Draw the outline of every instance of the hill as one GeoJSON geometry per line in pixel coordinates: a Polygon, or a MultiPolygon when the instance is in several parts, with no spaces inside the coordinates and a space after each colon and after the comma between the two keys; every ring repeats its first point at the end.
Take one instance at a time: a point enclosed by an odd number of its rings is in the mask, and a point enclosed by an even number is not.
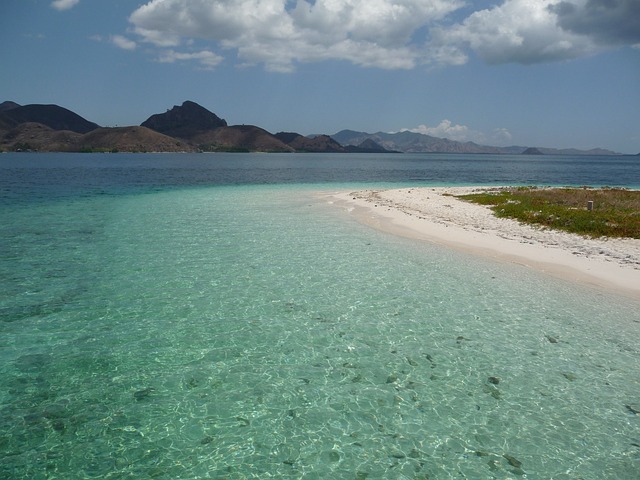
{"type": "Polygon", "coordinates": [[[167,136],[142,126],[132,126],[128,127],[100,128],[92,131],[78,138],[75,143],[77,151],[146,152],[174,152],[195,151],[195,149],[184,142],[172,137],[167,136]]]}
{"type": "Polygon", "coordinates": [[[236,151],[240,152],[244,151],[273,152],[292,152],[295,150],[281,141],[267,131],[259,127],[251,125],[238,125],[221,127],[198,134],[191,137],[190,142],[199,149],[203,151],[236,151]]]}
{"type": "Polygon", "coordinates": [[[381,146],[387,150],[408,153],[489,153],[494,154],[509,153],[498,147],[486,146],[476,144],[472,142],[460,142],[407,131],[392,133],[379,132],[372,134],[364,132],[359,132],[351,130],[344,130],[332,135],[334,139],[343,145],[352,145],[357,146],[368,140],[372,141],[381,146]]]}
{"type": "Polygon", "coordinates": [[[319,135],[312,137],[306,137],[300,134],[292,132],[280,132],[274,135],[277,138],[294,149],[295,151],[302,152],[327,153],[343,153],[347,150],[344,147],[327,135],[319,135]]]}
{"type": "MultiPolygon", "coordinates": [[[[367,140],[371,140],[388,150],[393,150],[405,153],[457,153],[464,154],[471,153],[494,154],[523,154],[529,147],[518,146],[500,147],[481,145],[471,142],[460,142],[407,131],[392,133],[378,132],[374,134],[349,130],[343,130],[330,137],[345,146],[354,145],[360,145],[367,140]]],[[[568,155],[576,154],[583,155],[616,155],[613,151],[602,149],[587,150],[543,148],[537,148],[542,154],[568,155]]]]}
{"type": "Polygon", "coordinates": [[[169,136],[189,140],[202,133],[218,128],[227,126],[227,122],[208,110],[194,102],[190,101],[186,101],[180,106],[176,106],[162,114],[154,114],[140,125],[169,136]]]}
{"type": "Polygon", "coordinates": [[[343,146],[334,139],[327,135],[318,135],[306,137],[294,132],[280,132],[274,135],[279,139],[299,152],[330,153],[398,153],[386,149],[369,138],[359,145],[351,145],[343,146]]]}
{"type": "Polygon", "coordinates": [[[55,130],[40,123],[29,122],[20,124],[4,133],[0,132],[0,151],[49,151],[53,152],[76,151],[76,142],[82,135],[78,133],[67,130],[55,130]]]}
{"type": "Polygon", "coordinates": [[[1,112],[0,117],[3,121],[2,123],[9,123],[15,126],[25,123],[40,123],[54,130],[66,130],[83,134],[100,127],[98,125],[85,119],[77,114],[65,108],[55,105],[43,105],[35,104],[11,107],[12,102],[3,102],[5,106],[1,112]]]}
{"type": "Polygon", "coordinates": [[[175,106],[165,113],[153,115],[140,125],[157,132],[183,140],[192,148],[204,151],[250,151],[273,152],[291,152],[293,149],[262,128],[251,125],[244,125],[228,126],[227,122],[205,108],[192,101],[186,101],[180,106],[175,106]]]}
{"type": "Polygon", "coordinates": [[[528,148],[522,152],[522,155],[545,155],[539,149],[534,147],[529,147],[531,148],[528,148]]]}
{"type": "Polygon", "coordinates": [[[400,153],[399,151],[393,150],[389,150],[385,148],[370,138],[368,138],[358,145],[349,145],[345,148],[347,152],[360,153],[400,153]]]}
{"type": "Polygon", "coordinates": [[[131,127],[101,128],[95,129],[83,135],[69,130],[54,130],[47,126],[39,123],[30,122],[18,125],[3,135],[0,141],[0,150],[17,151],[74,152],[173,152],[196,151],[196,149],[177,139],[153,131],[144,127],[135,126],[131,127]]]}
{"type": "Polygon", "coordinates": [[[14,102],[10,101],[5,101],[1,103],[0,104],[0,112],[1,112],[13,109],[17,107],[20,107],[20,105],[14,102]]]}
{"type": "MultiPolygon", "coordinates": [[[[293,132],[281,132],[275,135],[255,125],[241,125],[229,126],[225,120],[195,102],[187,101],[162,113],[152,115],[139,126],[112,128],[103,128],[60,106],[33,104],[23,106],[11,101],[5,101],[0,104],[0,151],[28,150],[49,151],[124,151],[128,152],[225,151],[355,153],[384,153],[393,152],[422,153],[455,153],[514,154],[531,153],[534,149],[520,146],[500,147],[481,145],[471,142],[462,142],[406,131],[394,133],[377,132],[373,134],[349,130],[343,130],[331,136],[325,135],[304,136],[293,132]]],[[[538,146],[535,150],[544,154],[615,155],[611,150],[597,149],[588,150],[543,148],[538,146]]]]}

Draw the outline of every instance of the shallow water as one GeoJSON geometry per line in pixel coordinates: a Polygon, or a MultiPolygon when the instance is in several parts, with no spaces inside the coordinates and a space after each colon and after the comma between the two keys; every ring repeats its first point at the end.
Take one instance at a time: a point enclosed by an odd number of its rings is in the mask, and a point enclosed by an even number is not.
{"type": "Polygon", "coordinates": [[[348,214],[314,194],[314,186],[219,186],[112,195],[64,196],[56,201],[16,205],[2,212],[0,278],[0,477],[15,479],[60,478],[530,478],[635,479],[640,468],[640,402],[640,316],[637,302],[543,276],[523,267],[500,264],[430,245],[389,236],[355,223],[348,214]]]}

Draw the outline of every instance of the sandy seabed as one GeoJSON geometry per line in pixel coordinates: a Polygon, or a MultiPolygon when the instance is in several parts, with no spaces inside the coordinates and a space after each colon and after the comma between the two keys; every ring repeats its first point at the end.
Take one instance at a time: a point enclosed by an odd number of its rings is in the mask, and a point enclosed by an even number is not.
{"type": "Polygon", "coordinates": [[[334,193],[329,194],[329,201],[344,208],[362,222],[383,231],[416,239],[440,243],[457,249],[535,268],[548,274],[601,288],[613,289],[617,292],[640,299],[640,239],[596,239],[549,229],[524,225],[514,220],[497,218],[489,208],[457,199],[453,196],[492,190],[499,187],[422,187],[385,190],[369,190],[334,193]]]}

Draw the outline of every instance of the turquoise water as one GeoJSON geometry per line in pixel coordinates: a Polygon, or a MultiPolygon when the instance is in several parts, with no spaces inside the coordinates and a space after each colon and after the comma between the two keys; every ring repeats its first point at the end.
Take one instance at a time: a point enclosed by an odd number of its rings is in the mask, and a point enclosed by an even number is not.
{"type": "Polygon", "coordinates": [[[640,402],[640,316],[637,302],[546,277],[523,267],[500,264],[430,245],[389,236],[361,225],[308,186],[223,186],[125,195],[89,195],[4,209],[1,223],[0,310],[0,477],[11,479],[153,478],[170,479],[318,478],[371,479],[435,478],[636,479],[640,470],[640,402]]]}

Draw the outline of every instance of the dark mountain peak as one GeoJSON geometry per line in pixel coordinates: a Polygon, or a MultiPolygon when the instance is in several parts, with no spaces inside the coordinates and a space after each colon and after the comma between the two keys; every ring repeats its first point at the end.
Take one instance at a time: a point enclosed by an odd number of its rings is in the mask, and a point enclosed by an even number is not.
{"type": "Polygon", "coordinates": [[[293,132],[280,132],[275,135],[279,140],[288,145],[297,151],[302,152],[329,153],[338,153],[345,152],[345,148],[328,135],[318,135],[311,137],[306,137],[293,132]]]}
{"type": "Polygon", "coordinates": [[[368,153],[374,153],[391,152],[386,149],[372,139],[368,138],[360,144],[357,148],[362,151],[368,153]]]}
{"type": "Polygon", "coordinates": [[[543,152],[538,149],[538,148],[533,147],[529,147],[522,152],[522,155],[543,155],[543,152]]]}
{"type": "MultiPolygon", "coordinates": [[[[14,107],[3,111],[2,115],[13,122],[17,125],[24,123],[39,123],[47,126],[54,130],[67,130],[79,133],[86,133],[100,127],[98,125],[85,119],[77,114],[65,108],[55,105],[49,105],[32,104],[28,105],[14,107]]],[[[14,102],[4,102],[3,104],[14,102]]]]}
{"type": "Polygon", "coordinates": [[[165,113],[153,115],[140,125],[167,135],[180,138],[190,138],[205,131],[227,126],[227,122],[205,108],[192,101],[186,101],[180,106],[175,106],[165,113]]]}
{"type": "Polygon", "coordinates": [[[289,144],[293,141],[297,139],[298,137],[302,137],[302,135],[294,132],[279,132],[274,135],[274,136],[284,143],[289,144]]]}
{"type": "Polygon", "coordinates": [[[5,101],[1,103],[0,104],[0,112],[1,112],[9,110],[16,108],[21,106],[20,105],[14,102],[10,101],[5,101]]]}
{"type": "Polygon", "coordinates": [[[244,124],[246,125],[225,126],[218,128],[209,130],[195,135],[190,139],[190,143],[198,146],[198,148],[204,151],[233,151],[237,152],[248,151],[271,152],[292,152],[293,148],[284,143],[269,132],[257,126],[244,124]]]}

